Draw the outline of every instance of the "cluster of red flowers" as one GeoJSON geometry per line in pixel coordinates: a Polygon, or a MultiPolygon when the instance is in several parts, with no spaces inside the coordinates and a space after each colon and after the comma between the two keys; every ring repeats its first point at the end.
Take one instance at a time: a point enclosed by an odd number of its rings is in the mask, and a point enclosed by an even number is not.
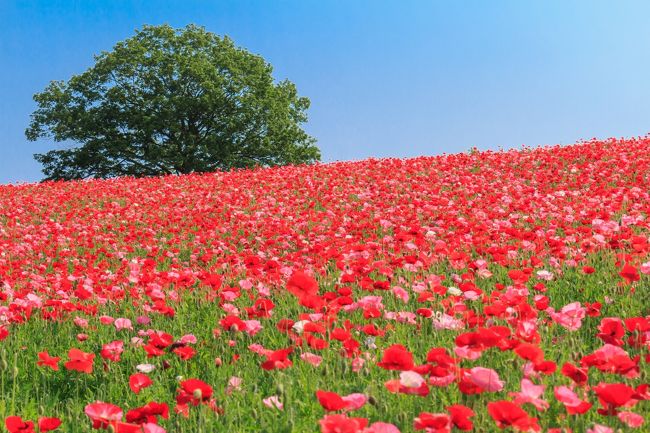
{"type": "MultiPolygon", "coordinates": [[[[174,318],[185,297],[199,293],[218,313],[212,335],[235,347],[240,335],[253,338],[269,326],[281,332],[285,342],[271,349],[252,343],[247,348],[259,357],[260,374],[277,374],[301,361],[319,367],[325,350],[336,351],[355,373],[363,369],[387,370],[393,377],[384,383],[385,391],[404,398],[426,397],[453,388],[464,395],[494,395],[484,407],[452,404],[437,412],[413,414],[411,427],[429,433],[472,431],[478,413],[491,417],[494,426],[525,432],[541,432],[540,419],[551,403],[543,396],[547,389],[572,417],[597,411],[603,424],[595,424],[590,432],[610,433],[609,420],[633,428],[643,425],[650,395],[646,371],[650,356],[650,316],[601,317],[611,299],[604,297],[558,304],[547,287],[569,270],[589,276],[598,272],[588,258],[601,253],[615,261],[620,297],[647,289],[650,282],[650,138],[641,138],[504,152],[479,152],[404,160],[390,159],[141,179],[118,179],[0,187],[0,340],[8,339],[27,320],[72,321],[81,330],[63,362],[67,374],[93,374],[94,363],[120,363],[125,350],[137,350],[153,363],[139,365],[128,383],[134,394],[157,384],[148,376],[155,362],[169,368],[169,357],[193,363],[202,349],[193,333],[178,337],[148,326],[156,315],[174,318]],[[560,364],[546,355],[543,327],[555,329],[557,335],[585,331],[595,349],[560,364]],[[412,327],[415,341],[424,327],[449,333],[448,347],[432,347],[419,358],[410,341],[389,345],[383,340],[396,327],[412,327]],[[481,364],[486,353],[509,355],[517,369],[517,392],[507,392],[498,371],[481,364]],[[106,341],[98,351],[79,348],[97,326],[114,327],[125,339],[106,341]],[[133,317],[110,317],[105,308],[128,302],[138,313],[133,317]],[[294,315],[280,318],[273,314],[281,296],[295,304],[294,315]],[[597,323],[586,331],[583,323],[597,323]]],[[[343,395],[331,390],[318,390],[312,399],[324,408],[319,424],[322,433],[399,433],[396,424],[349,415],[365,407],[371,397],[361,392],[343,395]]],[[[98,401],[85,406],[93,428],[119,432],[162,433],[170,411],[168,403],[154,401],[126,413],[116,405],[98,401]]],[[[187,417],[196,405],[221,414],[211,386],[198,379],[179,380],[172,412],[187,417]]],[[[45,371],[59,370],[63,354],[44,347],[33,362],[45,371]]],[[[34,432],[34,422],[10,415],[5,422],[9,432],[34,432]]],[[[40,418],[37,427],[41,433],[59,428],[59,418],[40,418]]],[[[283,410],[279,396],[262,396],[266,407],[283,410]]],[[[240,380],[233,376],[225,393],[238,389],[240,380]]],[[[565,424],[546,431],[565,432],[565,424]]]]}

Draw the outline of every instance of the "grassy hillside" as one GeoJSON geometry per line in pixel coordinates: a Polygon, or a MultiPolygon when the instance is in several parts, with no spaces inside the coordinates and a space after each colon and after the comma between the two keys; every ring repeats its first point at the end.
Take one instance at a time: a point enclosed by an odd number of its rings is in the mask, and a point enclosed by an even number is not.
{"type": "MultiPolygon", "coordinates": [[[[642,138],[503,152],[480,152],[403,160],[389,159],[158,178],[101,180],[0,186],[0,414],[10,432],[38,431],[39,417],[58,418],[63,432],[88,432],[95,428],[124,432],[281,432],[368,433],[476,431],[528,431],[573,432],[648,431],[643,418],[649,416],[650,302],[650,139],[642,138]]],[[[59,424],[52,420],[41,420],[40,432],[59,424]]]]}

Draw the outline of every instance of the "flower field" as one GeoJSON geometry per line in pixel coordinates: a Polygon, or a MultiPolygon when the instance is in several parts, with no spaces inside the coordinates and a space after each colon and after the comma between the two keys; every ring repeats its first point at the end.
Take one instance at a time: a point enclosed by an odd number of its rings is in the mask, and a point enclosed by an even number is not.
{"type": "Polygon", "coordinates": [[[156,178],[101,180],[0,186],[0,418],[8,432],[204,432],[440,433],[451,432],[650,432],[650,230],[650,137],[501,152],[478,152],[403,160],[387,159],[156,178]]]}

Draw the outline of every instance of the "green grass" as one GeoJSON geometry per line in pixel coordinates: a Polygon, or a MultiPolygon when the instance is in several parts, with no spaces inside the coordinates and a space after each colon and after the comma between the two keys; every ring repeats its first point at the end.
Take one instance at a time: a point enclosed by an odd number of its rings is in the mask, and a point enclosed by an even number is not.
{"type": "MultiPolygon", "coordinates": [[[[366,350],[374,357],[357,373],[353,372],[349,360],[339,356],[340,342],[333,341],[331,347],[319,353],[324,359],[320,367],[314,367],[298,359],[302,350],[316,351],[297,348],[292,357],[295,366],[285,370],[266,371],[259,368],[263,359],[246,348],[256,342],[271,350],[290,346],[289,338],[274,326],[280,318],[296,318],[304,310],[291,295],[278,291],[272,298],[276,305],[271,319],[260,319],[265,329],[252,338],[242,333],[214,337],[212,332],[224,314],[217,304],[205,301],[205,291],[183,291],[174,319],[152,314],[153,323],[146,327],[135,325],[135,317],[143,313],[128,301],[102,306],[97,317],[88,317],[90,328],[80,329],[70,319],[58,322],[45,321],[35,316],[22,325],[12,327],[10,336],[0,344],[0,418],[17,414],[28,420],[42,416],[58,416],[64,421],[60,431],[74,433],[91,431],[91,423],[84,413],[84,405],[99,400],[116,404],[126,411],[153,401],[166,402],[173,408],[179,377],[200,379],[212,385],[223,415],[217,415],[205,407],[191,407],[189,420],[173,413],[160,424],[170,432],[184,433],[233,432],[317,432],[319,419],[325,414],[313,394],[318,388],[343,394],[362,392],[371,397],[371,402],[352,415],[395,424],[404,432],[411,432],[413,419],[421,412],[444,412],[446,405],[461,403],[475,409],[475,432],[488,432],[498,430],[485,409],[487,402],[508,398],[508,393],[519,391],[523,362],[511,353],[490,349],[477,361],[463,361],[462,367],[482,366],[495,369],[506,384],[502,392],[465,396],[454,386],[433,389],[428,397],[391,394],[382,386],[386,380],[398,378],[398,372],[383,370],[375,365],[383,349],[394,343],[403,344],[414,353],[417,363],[423,363],[428,350],[433,347],[453,348],[456,331],[434,329],[428,319],[418,318],[419,327],[391,322],[394,328],[376,339],[377,349],[366,350]],[[198,339],[197,355],[189,361],[182,361],[173,354],[147,360],[144,350],[129,343],[139,330],[148,328],[165,331],[177,338],[192,332],[198,339]],[[36,366],[38,352],[45,350],[65,361],[69,349],[74,347],[97,354],[94,371],[89,375],[61,368],[58,372],[36,366]],[[136,395],[129,390],[128,379],[139,363],[153,363],[158,367],[150,375],[155,384],[136,395]],[[99,353],[102,344],[121,339],[125,341],[125,350],[119,363],[108,362],[104,368],[99,353]],[[102,325],[97,318],[102,314],[131,318],[136,331],[116,331],[113,326],[102,325]],[[264,407],[261,399],[276,394],[284,405],[284,411],[264,407]],[[242,390],[225,395],[228,381],[233,375],[243,379],[242,390]],[[77,342],[76,335],[81,332],[88,334],[86,342],[77,342]],[[215,357],[223,359],[223,366],[215,366],[215,357]],[[162,369],[162,360],[168,361],[170,368],[162,369]],[[228,343],[229,337],[237,342],[233,348],[228,343]],[[240,355],[238,362],[230,362],[235,354],[240,355]]],[[[595,336],[602,317],[634,317],[650,314],[650,281],[646,275],[635,286],[635,293],[620,285],[613,257],[604,252],[590,257],[588,263],[598,270],[593,275],[584,275],[579,269],[565,268],[562,275],[547,283],[551,306],[558,309],[571,302],[603,302],[601,317],[586,317],[579,331],[570,332],[557,325],[540,325],[541,345],[547,358],[560,366],[566,361],[575,361],[603,345],[595,336]],[[612,299],[611,303],[604,302],[606,296],[612,299]]],[[[543,378],[550,409],[537,414],[533,406],[524,406],[528,413],[539,417],[542,428],[569,426],[576,432],[585,431],[596,422],[627,430],[615,417],[607,418],[596,413],[597,402],[592,393],[593,408],[584,416],[567,416],[564,407],[553,398],[553,386],[570,384],[568,379],[557,373],[543,378]]],[[[413,293],[408,304],[404,304],[388,292],[366,293],[356,289],[355,296],[384,295],[384,304],[387,311],[414,311],[420,307],[413,293]]],[[[505,269],[495,269],[492,278],[476,282],[488,294],[497,282],[509,283],[505,269]]],[[[590,383],[627,381],[619,376],[605,374],[590,368],[590,383]]],[[[359,312],[348,315],[341,313],[337,324],[348,318],[356,324],[370,323],[359,312]]],[[[628,382],[634,385],[650,381],[647,364],[641,361],[641,377],[628,382]]],[[[632,410],[645,416],[650,415],[648,402],[641,402],[632,410]]],[[[233,303],[241,308],[250,306],[250,300],[244,295],[233,303]]],[[[439,274],[451,275],[443,265],[427,271],[439,274]]],[[[625,346],[631,357],[649,353],[625,346]]],[[[320,280],[321,287],[334,286],[334,273],[329,280],[320,280]]],[[[384,328],[390,322],[376,318],[372,323],[384,328]]],[[[474,301],[473,308],[481,311],[480,301],[474,301]]],[[[410,279],[417,279],[419,275],[405,275],[410,279]]],[[[433,302],[431,308],[442,310],[433,302]]]]}

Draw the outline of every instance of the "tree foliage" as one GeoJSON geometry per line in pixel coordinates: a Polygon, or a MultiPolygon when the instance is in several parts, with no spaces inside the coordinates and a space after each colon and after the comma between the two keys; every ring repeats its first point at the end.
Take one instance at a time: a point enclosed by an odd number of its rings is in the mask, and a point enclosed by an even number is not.
{"type": "Polygon", "coordinates": [[[229,37],[220,37],[192,24],[179,30],[164,26],[145,26],[132,37],[116,44],[112,50],[96,56],[93,67],[67,81],[53,81],[40,93],[33,95],[37,105],[26,133],[27,139],[49,138],[59,142],[75,142],[79,145],[36,155],[48,180],[129,175],[138,176],[200,172],[256,166],[309,163],[319,160],[320,154],[314,140],[300,127],[307,120],[308,98],[298,96],[295,85],[287,80],[276,82],[272,76],[272,66],[261,57],[236,46],[229,37]]]}

